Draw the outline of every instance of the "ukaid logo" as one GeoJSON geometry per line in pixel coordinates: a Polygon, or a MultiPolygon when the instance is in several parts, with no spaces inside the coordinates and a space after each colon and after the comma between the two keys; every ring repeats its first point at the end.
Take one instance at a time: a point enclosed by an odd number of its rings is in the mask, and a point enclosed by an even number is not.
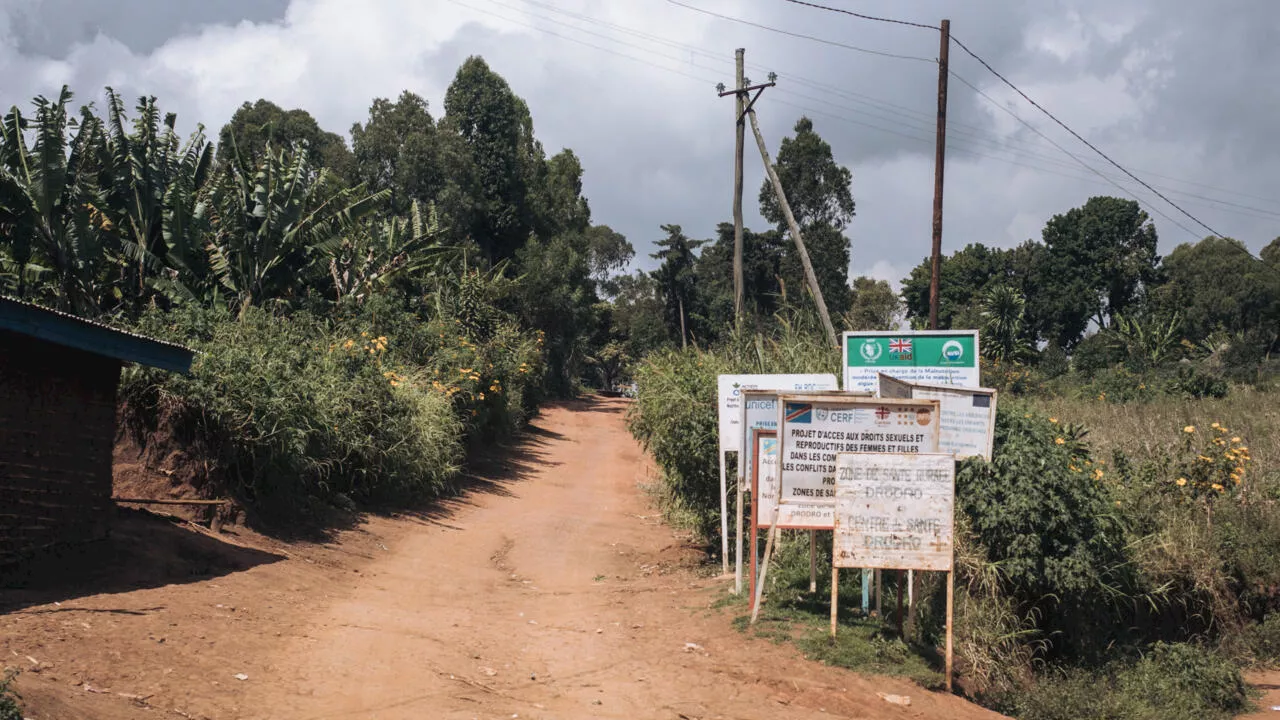
{"type": "Polygon", "coordinates": [[[810,424],[812,421],[812,404],[790,403],[786,403],[786,422],[793,423],[810,424]]]}
{"type": "Polygon", "coordinates": [[[946,363],[959,363],[964,362],[965,351],[963,346],[958,340],[949,340],[944,343],[942,350],[942,360],[946,363]]]}

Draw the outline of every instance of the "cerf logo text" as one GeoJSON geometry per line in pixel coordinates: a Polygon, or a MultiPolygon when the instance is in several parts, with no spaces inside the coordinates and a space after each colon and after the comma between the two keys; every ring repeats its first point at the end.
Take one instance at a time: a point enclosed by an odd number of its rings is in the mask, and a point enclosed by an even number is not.
{"type": "Polygon", "coordinates": [[[860,348],[860,353],[864,360],[871,362],[877,360],[881,356],[882,350],[880,343],[874,339],[865,339],[860,348]]]}

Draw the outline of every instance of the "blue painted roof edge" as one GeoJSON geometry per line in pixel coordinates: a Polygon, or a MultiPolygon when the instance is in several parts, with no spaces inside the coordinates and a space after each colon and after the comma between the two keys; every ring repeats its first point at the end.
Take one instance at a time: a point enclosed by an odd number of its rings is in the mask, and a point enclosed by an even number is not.
{"type": "Polygon", "coordinates": [[[194,351],[186,347],[118,329],[56,310],[6,296],[0,295],[0,328],[71,348],[107,357],[181,373],[188,373],[194,356],[194,351]]]}

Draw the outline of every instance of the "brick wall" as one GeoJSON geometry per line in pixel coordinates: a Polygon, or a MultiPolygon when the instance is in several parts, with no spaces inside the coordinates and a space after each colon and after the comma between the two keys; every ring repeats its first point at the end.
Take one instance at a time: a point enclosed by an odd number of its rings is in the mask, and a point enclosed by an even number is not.
{"type": "Polygon", "coordinates": [[[96,539],[105,535],[112,511],[112,463],[117,388],[121,363],[115,360],[38,340],[24,335],[0,330],[0,563],[10,561],[32,550],[55,544],[96,539]]]}

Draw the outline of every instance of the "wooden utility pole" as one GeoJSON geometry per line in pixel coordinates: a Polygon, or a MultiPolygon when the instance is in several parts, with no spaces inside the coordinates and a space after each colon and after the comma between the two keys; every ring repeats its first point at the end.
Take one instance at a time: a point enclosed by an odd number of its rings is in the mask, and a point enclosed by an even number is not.
{"type": "Polygon", "coordinates": [[[932,250],[930,296],[930,329],[938,329],[938,320],[943,204],[947,95],[948,77],[949,33],[949,19],[942,19],[940,26],[940,42],[936,132],[935,181],[932,233],[932,250]]]}
{"type": "Polygon", "coordinates": [[[840,346],[824,300],[803,241],[799,226],[794,218],[779,178],[776,173],[770,160],[765,142],[758,126],[754,111],[749,106],[747,112],[762,158],[766,172],[770,180],[794,241],[807,281],[815,300],[819,314],[830,343],[836,347],[840,346]]]}
{"type": "Polygon", "coordinates": [[[734,256],[733,261],[735,324],[740,327],[744,317],[745,294],[743,272],[743,216],[742,212],[745,121],[745,112],[747,101],[745,92],[744,57],[745,50],[740,48],[735,51],[736,68],[735,95],[736,137],[733,213],[734,223],[734,256]]]}

